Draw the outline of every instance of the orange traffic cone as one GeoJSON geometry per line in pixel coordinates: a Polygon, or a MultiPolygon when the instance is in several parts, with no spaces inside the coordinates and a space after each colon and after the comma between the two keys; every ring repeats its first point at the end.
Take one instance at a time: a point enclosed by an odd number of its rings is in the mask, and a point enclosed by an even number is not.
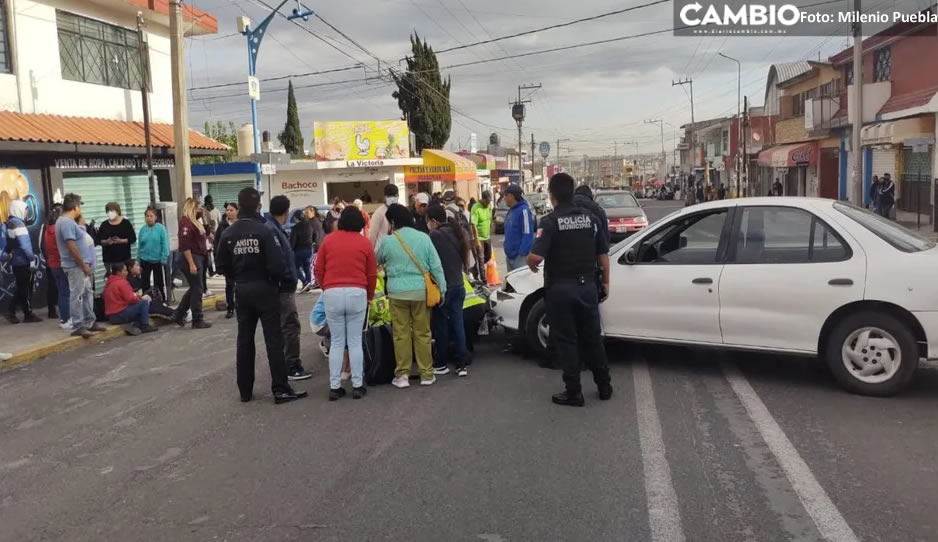
{"type": "Polygon", "coordinates": [[[486,277],[488,286],[496,286],[500,283],[497,269],[497,265],[493,254],[491,259],[486,263],[486,277]]]}

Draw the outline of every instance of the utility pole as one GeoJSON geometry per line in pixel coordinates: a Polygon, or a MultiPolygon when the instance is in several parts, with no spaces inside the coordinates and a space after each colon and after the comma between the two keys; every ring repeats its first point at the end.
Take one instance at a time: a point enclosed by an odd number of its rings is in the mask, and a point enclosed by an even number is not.
{"type": "Polygon", "coordinates": [[[737,123],[737,132],[738,140],[736,162],[736,197],[741,197],[741,184],[740,180],[741,172],[741,167],[739,153],[739,144],[741,137],[742,119],[740,115],[741,72],[741,65],[740,61],[736,59],[719,52],[718,55],[722,57],[737,63],[738,72],[737,81],[737,113],[736,117],[737,123]]]}
{"type": "Polygon", "coordinates": [[[184,53],[184,25],[181,0],[170,0],[170,25],[172,90],[173,96],[174,152],[175,175],[174,182],[174,196],[181,209],[181,203],[186,199],[192,197],[192,188],[188,133],[188,118],[184,53]]]}
{"type": "MultiPolygon", "coordinates": [[[[534,182],[535,170],[535,138],[533,132],[531,135],[531,165],[532,179],[532,183],[534,182]]],[[[533,184],[532,189],[533,191],[533,184]]]]}
{"type": "Polygon", "coordinates": [[[156,203],[156,181],[153,169],[153,160],[151,138],[149,95],[149,55],[145,22],[142,12],[138,11],[137,18],[138,54],[141,73],[141,91],[145,141],[146,165],[150,199],[151,206],[156,203]]]}
{"type": "Polygon", "coordinates": [[[698,163],[698,150],[695,142],[696,136],[694,110],[693,85],[693,80],[689,78],[675,82],[672,80],[672,86],[688,84],[690,88],[691,120],[691,136],[689,157],[692,159],[690,170],[692,174],[698,163]]]}
{"type": "MultiPolygon", "coordinates": [[[[852,148],[854,155],[854,170],[852,191],[853,203],[858,206],[862,207],[864,203],[863,194],[863,154],[861,144],[861,129],[863,124],[862,89],[863,80],[862,65],[862,41],[861,24],[858,20],[852,23],[852,33],[854,41],[853,58],[853,84],[854,90],[853,95],[848,100],[853,111],[852,134],[851,133],[852,148]]],[[[854,0],[854,13],[861,13],[861,0],[854,0]]]]}
{"type": "Polygon", "coordinates": [[[521,93],[524,90],[536,90],[542,88],[541,84],[535,85],[518,85],[518,97],[516,101],[510,103],[513,118],[516,122],[518,127],[518,145],[519,167],[519,172],[524,168],[521,159],[523,142],[522,127],[525,116],[525,109],[524,104],[528,103],[532,103],[531,100],[522,100],[521,93]]]}
{"type": "MultiPolygon", "coordinates": [[[[256,77],[256,68],[257,56],[268,26],[274,17],[288,0],[282,0],[261,23],[252,29],[250,20],[246,17],[238,17],[237,24],[238,31],[246,37],[248,50],[248,82],[251,107],[254,155],[260,154],[260,133],[257,120],[257,102],[260,97],[259,82],[256,77]]],[[[306,22],[314,12],[304,7],[300,1],[296,0],[297,7],[286,18],[289,22],[301,17],[306,22]]],[[[259,164],[255,164],[255,189],[263,193],[261,177],[261,172],[259,164]]]]}

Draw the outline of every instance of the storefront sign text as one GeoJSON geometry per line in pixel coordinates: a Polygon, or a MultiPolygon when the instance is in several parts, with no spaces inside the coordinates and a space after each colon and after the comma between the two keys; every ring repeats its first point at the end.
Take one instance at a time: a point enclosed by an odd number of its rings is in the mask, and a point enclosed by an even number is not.
{"type": "Polygon", "coordinates": [[[308,182],[298,181],[296,182],[281,182],[281,189],[284,191],[311,190],[318,190],[318,182],[308,182]]]}
{"type": "MultiPolygon", "coordinates": [[[[55,159],[55,167],[59,169],[77,169],[100,170],[142,170],[147,168],[146,160],[142,158],[125,158],[110,157],[106,158],[77,158],[55,159]]],[[[169,169],[174,167],[174,160],[170,158],[153,159],[153,167],[156,169],[169,169]]]]}
{"type": "Polygon", "coordinates": [[[438,166],[411,166],[409,169],[409,173],[416,175],[422,175],[441,174],[452,173],[452,166],[446,165],[442,165],[438,166]]]}
{"type": "Polygon", "coordinates": [[[381,167],[385,165],[383,160],[351,160],[346,162],[346,167],[381,167]]]}

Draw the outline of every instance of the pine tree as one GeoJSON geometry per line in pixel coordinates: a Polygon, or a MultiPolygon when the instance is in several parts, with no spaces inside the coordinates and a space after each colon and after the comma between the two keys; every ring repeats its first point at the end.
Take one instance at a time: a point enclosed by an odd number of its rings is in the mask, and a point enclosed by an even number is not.
{"type": "Polygon", "coordinates": [[[305,156],[304,145],[304,141],[300,125],[296,101],[292,81],[290,81],[288,88],[287,118],[284,129],[278,136],[279,141],[287,153],[291,155],[295,158],[301,158],[305,156]]]}
{"type": "Polygon", "coordinates": [[[417,152],[426,148],[441,149],[445,146],[451,131],[451,117],[450,100],[451,80],[447,77],[445,81],[440,74],[438,61],[432,47],[415,33],[411,38],[412,50],[412,57],[407,57],[407,71],[402,74],[392,73],[398,88],[392,95],[396,100],[403,114],[403,119],[408,121],[410,131],[415,134],[417,152]]]}

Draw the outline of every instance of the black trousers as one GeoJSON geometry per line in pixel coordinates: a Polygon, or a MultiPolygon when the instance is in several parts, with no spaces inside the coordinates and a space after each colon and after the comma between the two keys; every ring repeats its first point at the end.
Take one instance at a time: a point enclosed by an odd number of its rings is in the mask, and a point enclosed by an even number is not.
{"type": "Polygon", "coordinates": [[[279,312],[280,316],[280,322],[284,347],[285,361],[288,371],[300,370],[302,367],[300,356],[300,344],[301,324],[299,319],[296,305],[294,292],[280,292],[280,308],[279,312]]]}
{"type": "Polygon", "coordinates": [[[568,393],[581,393],[580,374],[582,363],[592,371],[594,381],[599,388],[607,386],[611,381],[604,347],[601,335],[601,324],[599,310],[599,294],[593,277],[583,277],[583,280],[554,281],[549,287],[546,294],[547,313],[550,324],[550,341],[556,362],[563,370],[563,379],[568,393]]]}
{"type": "Polygon", "coordinates": [[[155,287],[160,293],[164,300],[168,299],[167,292],[165,286],[165,277],[164,266],[162,263],[154,262],[141,261],[142,276],[143,284],[143,290],[148,291],[151,287],[155,287]]]}
{"type": "Polygon", "coordinates": [[[33,288],[33,280],[34,274],[29,265],[24,266],[16,266],[12,267],[15,279],[16,291],[13,300],[9,307],[9,314],[15,314],[17,307],[21,308],[25,316],[32,314],[31,301],[31,296],[33,288]]]}
{"type": "Polygon", "coordinates": [[[284,353],[284,343],[280,322],[280,299],[277,285],[262,281],[255,282],[241,282],[236,284],[238,329],[237,340],[237,384],[242,397],[248,397],[252,394],[255,376],[255,359],[256,355],[255,336],[258,320],[261,322],[272,381],[272,392],[286,392],[291,389],[287,380],[287,370],[284,353]]]}
{"type": "Polygon", "coordinates": [[[226,276],[225,279],[225,292],[227,309],[230,311],[234,311],[236,306],[235,303],[235,282],[226,276]]]}
{"type": "Polygon", "coordinates": [[[176,310],[177,319],[184,318],[187,312],[191,309],[193,322],[203,321],[203,311],[202,300],[203,292],[201,279],[205,264],[205,256],[193,254],[192,257],[197,268],[195,274],[191,274],[188,263],[184,256],[180,254],[178,261],[182,272],[188,284],[188,290],[183,296],[176,310]]]}
{"type": "Polygon", "coordinates": [[[47,304],[48,315],[50,319],[58,317],[58,302],[58,288],[55,276],[51,268],[46,267],[45,272],[47,294],[46,298],[47,304]]]}

